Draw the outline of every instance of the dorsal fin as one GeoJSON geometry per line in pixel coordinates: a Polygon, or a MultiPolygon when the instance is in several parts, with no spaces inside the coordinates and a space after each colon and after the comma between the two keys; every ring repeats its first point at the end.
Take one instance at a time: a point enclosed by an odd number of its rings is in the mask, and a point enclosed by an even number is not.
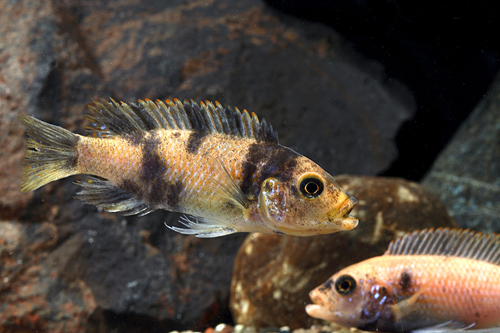
{"type": "Polygon", "coordinates": [[[385,255],[430,255],[451,256],[467,258],[483,261],[498,265],[500,264],[500,235],[494,234],[484,234],[466,229],[437,228],[439,229],[426,229],[407,234],[391,242],[385,255]]]}
{"type": "Polygon", "coordinates": [[[136,103],[118,103],[111,98],[111,102],[104,100],[96,101],[88,107],[91,113],[86,118],[91,122],[92,126],[86,129],[95,136],[108,137],[124,134],[128,134],[135,131],[148,131],[162,128],[164,129],[193,130],[205,133],[219,133],[234,136],[253,139],[262,142],[271,142],[278,143],[278,136],[270,124],[263,119],[260,123],[258,118],[253,111],[250,115],[246,110],[240,112],[237,108],[233,109],[229,106],[224,106],[217,102],[213,103],[208,101],[198,104],[192,100],[182,102],[176,99],[172,101],[168,100],[164,103],[158,100],[154,104],[150,99],[140,100],[136,103]]]}

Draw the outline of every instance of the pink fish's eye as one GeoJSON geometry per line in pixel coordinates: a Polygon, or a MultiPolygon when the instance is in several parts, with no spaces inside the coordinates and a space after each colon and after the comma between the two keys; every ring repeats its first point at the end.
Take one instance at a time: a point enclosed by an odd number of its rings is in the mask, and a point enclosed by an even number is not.
{"type": "Polygon", "coordinates": [[[342,295],[348,295],[352,293],[355,290],[356,286],[356,282],[352,276],[348,275],[341,275],[335,282],[335,288],[338,293],[342,295]]]}

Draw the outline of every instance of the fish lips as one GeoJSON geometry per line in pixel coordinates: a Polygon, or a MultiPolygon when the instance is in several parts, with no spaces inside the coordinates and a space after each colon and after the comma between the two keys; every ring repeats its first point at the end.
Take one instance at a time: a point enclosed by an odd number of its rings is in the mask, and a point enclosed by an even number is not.
{"type": "Polygon", "coordinates": [[[334,222],[342,224],[342,229],[349,230],[354,228],[358,225],[359,219],[350,215],[349,215],[357,203],[357,199],[352,196],[343,201],[340,205],[335,215],[334,222]]]}
{"type": "Polygon", "coordinates": [[[357,312],[346,316],[345,314],[339,311],[332,311],[327,307],[322,305],[314,304],[307,304],[305,308],[306,313],[311,317],[329,321],[347,327],[359,327],[359,323],[356,318],[357,316],[357,312]]]}
{"type": "Polygon", "coordinates": [[[314,318],[316,318],[326,320],[330,319],[330,317],[331,313],[324,307],[320,305],[314,304],[307,304],[305,308],[306,313],[310,316],[314,318]]]}
{"type": "Polygon", "coordinates": [[[350,327],[356,327],[357,323],[354,319],[355,319],[356,313],[353,313],[347,316],[339,311],[331,308],[332,304],[328,296],[328,292],[324,292],[320,291],[321,285],[320,287],[313,289],[309,294],[311,301],[315,304],[307,304],[305,308],[306,313],[311,317],[325,320],[329,321],[334,322],[343,326],[350,327]]]}

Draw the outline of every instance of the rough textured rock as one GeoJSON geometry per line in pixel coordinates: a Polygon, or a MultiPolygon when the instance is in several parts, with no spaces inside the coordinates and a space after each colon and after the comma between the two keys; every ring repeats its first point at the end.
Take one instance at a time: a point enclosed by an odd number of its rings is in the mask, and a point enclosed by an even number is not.
{"type": "MultiPolygon", "coordinates": [[[[82,134],[86,125],[83,114],[87,103],[92,99],[112,97],[118,100],[181,98],[213,99],[256,112],[271,121],[279,131],[283,142],[323,164],[333,173],[350,172],[374,174],[387,167],[396,155],[392,140],[400,124],[413,114],[413,103],[401,86],[384,78],[382,67],[355,55],[335,32],[322,26],[279,17],[257,0],[230,1],[156,2],[145,3],[135,0],[84,2],[37,0],[10,1],[0,0],[0,154],[0,217],[18,229],[22,244],[14,252],[21,258],[30,257],[30,245],[38,240],[36,231],[47,224],[58,230],[52,244],[38,248],[35,259],[23,261],[20,271],[32,274],[3,289],[0,304],[3,310],[0,325],[19,331],[37,329],[55,332],[86,323],[89,331],[107,331],[124,327],[160,331],[169,329],[203,327],[226,316],[233,259],[245,235],[238,235],[212,240],[202,240],[173,233],[163,226],[163,220],[173,224],[177,215],[160,212],[141,218],[124,218],[116,214],[101,213],[73,198],[77,188],[71,179],[58,181],[29,194],[19,193],[21,163],[25,138],[23,129],[16,118],[19,113],[26,113],[82,134]],[[17,291],[24,287],[35,290],[36,306],[20,311],[10,306],[24,302],[17,291]],[[75,309],[71,316],[66,313],[70,298],[75,309]]],[[[2,260],[1,274],[12,282],[6,253],[2,260]]]]}
{"type": "Polygon", "coordinates": [[[230,306],[236,323],[260,327],[288,325],[292,328],[306,327],[315,321],[305,313],[304,306],[310,303],[308,292],[325,281],[335,272],[349,265],[383,253],[392,239],[408,231],[422,228],[456,226],[455,222],[448,216],[444,206],[437,197],[418,184],[400,179],[356,176],[337,176],[338,183],[360,201],[351,214],[360,218],[360,223],[358,227],[348,232],[306,238],[260,234],[256,233],[248,236],[239,251],[235,259],[231,290],[230,306]]]}
{"type": "Polygon", "coordinates": [[[500,92],[500,77],[498,74],[485,98],[463,124],[454,136],[452,140],[436,161],[422,183],[440,197],[448,209],[450,214],[460,226],[487,232],[500,232],[500,92]]]}
{"type": "Polygon", "coordinates": [[[19,193],[21,170],[19,166],[24,153],[24,130],[17,120],[17,114],[21,112],[33,112],[35,105],[47,79],[56,56],[54,50],[56,27],[55,20],[47,3],[43,1],[32,1],[29,6],[20,2],[7,4],[7,1],[0,1],[0,41],[0,170],[0,218],[9,219],[19,214],[20,210],[26,207],[32,195],[19,193]]]}
{"type": "Polygon", "coordinates": [[[64,268],[72,258],[74,251],[68,246],[55,247],[58,242],[59,231],[56,225],[49,223],[25,224],[9,221],[0,221],[0,270],[1,274],[0,285],[0,303],[2,307],[0,314],[0,332],[80,332],[86,327],[88,318],[97,307],[93,292],[81,278],[69,275],[64,268]],[[51,254],[47,256],[47,250],[54,250],[51,254]]]}

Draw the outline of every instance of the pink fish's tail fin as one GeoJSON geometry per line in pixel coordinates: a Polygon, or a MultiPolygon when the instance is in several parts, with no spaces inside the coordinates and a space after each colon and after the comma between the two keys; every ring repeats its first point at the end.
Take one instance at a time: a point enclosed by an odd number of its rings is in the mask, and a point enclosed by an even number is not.
{"type": "Polygon", "coordinates": [[[27,192],[32,191],[50,182],[78,173],[77,168],[78,158],[76,148],[80,136],[60,127],[46,123],[30,116],[20,115],[18,118],[22,124],[26,127],[28,137],[27,150],[22,165],[23,170],[22,177],[21,192],[27,192]]]}

